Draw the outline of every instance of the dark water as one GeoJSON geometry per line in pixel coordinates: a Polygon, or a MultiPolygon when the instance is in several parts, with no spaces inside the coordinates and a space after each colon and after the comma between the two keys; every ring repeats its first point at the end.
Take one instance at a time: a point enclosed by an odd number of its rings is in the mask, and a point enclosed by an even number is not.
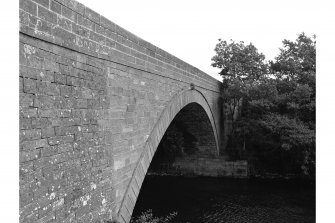
{"type": "Polygon", "coordinates": [[[230,179],[200,178],[194,178],[151,176],[147,176],[144,182],[132,216],[135,217],[145,210],[152,209],[154,216],[165,216],[174,211],[179,212],[173,222],[208,223],[233,223],[251,222],[258,223],[262,222],[285,223],[315,222],[315,186],[305,182],[290,180],[260,180],[230,179]]]}

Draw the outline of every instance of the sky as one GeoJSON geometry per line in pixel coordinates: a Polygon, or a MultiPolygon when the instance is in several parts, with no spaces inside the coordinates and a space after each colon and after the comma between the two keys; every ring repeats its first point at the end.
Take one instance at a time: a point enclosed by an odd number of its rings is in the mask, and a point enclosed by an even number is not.
{"type": "Polygon", "coordinates": [[[299,33],[304,32],[309,36],[316,34],[317,20],[315,20],[315,7],[321,7],[312,3],[316,1],[283,0],[279,1],[268,1],[255,0],[251,1],[229,0],[208,0],[204,1],[176,0],[161,1],[155,0],[120,0],[116,1],[110,0],[78,0],[80,2],[134,34],[168,52],[219,80],[223,79],[217,74],[220,70],[211,66],[211,59],[215,54],[214,48],[219,38],[226,40],[243,41],[247,44],[252,43],[266,56],[266,60],[273,60],[278,53],[284,39],[295,40],[299,33]]]}

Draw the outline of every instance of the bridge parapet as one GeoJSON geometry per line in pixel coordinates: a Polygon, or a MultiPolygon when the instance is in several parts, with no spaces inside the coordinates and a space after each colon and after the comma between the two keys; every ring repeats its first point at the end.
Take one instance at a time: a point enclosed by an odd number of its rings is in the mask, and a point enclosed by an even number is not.
{"type": "Polygon", "coordinates": [[[221,83],[212,77],[165,51],[133,34],[82,4],[73,0],[20,0],[20,32],[57,45],[72,49],[78,52],[87,53],[98,58],[109,60],[152,73],[159,74],[189,83],[192,80],[201,87],[206,87],[215,91],[221,83]]]}

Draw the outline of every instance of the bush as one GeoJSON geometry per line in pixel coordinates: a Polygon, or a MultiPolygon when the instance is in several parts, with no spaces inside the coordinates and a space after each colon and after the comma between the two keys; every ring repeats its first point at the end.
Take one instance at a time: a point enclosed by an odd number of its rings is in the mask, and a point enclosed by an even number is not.
{"type": "Polygon", "coordinates": [[[177,216],[177,212],[173,212],[168,215],[169,216],[163,217],[154,217],[151,209],[148,210],[142,213],[139,217],[138,217],[134,219],[131,219],[130,223],[167,223],[171,222],[171,220],[177,216]]]}

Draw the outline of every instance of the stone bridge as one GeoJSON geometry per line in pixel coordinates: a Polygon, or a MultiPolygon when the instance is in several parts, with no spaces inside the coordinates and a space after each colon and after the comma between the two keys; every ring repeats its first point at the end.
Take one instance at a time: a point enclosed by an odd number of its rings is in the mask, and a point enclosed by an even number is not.
{"type": "MultiPolygon", "coordinates": [[[[223,153],[224,144],[223,117],[220,82],[185,62],[129,32],[78,2],[70,0],[20,0],[19,6],[20,26],[19,32],[20,128],[20,222],[104,222],[111,219],[120,222],[129,222],[139,192],[150,163],[161,140],[173,120],[178,124],[183,123],[183,129],[193,136],[194,157],[209,157],[214,161],[220,160],[223,153]]],[[[203,162],[209,162],[203,158],[203,162]]]]}

